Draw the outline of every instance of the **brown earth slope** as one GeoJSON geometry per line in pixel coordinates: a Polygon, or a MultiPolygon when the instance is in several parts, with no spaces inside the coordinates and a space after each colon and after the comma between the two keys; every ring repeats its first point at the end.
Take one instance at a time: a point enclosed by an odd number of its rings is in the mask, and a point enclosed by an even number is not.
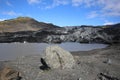
{"type": "Polygon", "coordinates": [[[0,21],[0,32],[11,32],[24,31],[35,31],[46,28],[51,28],[58,27],[52,24],[48,23],[39,22],[31,18],[27,17],[19,17],[17,18],[3,21],[0,21]]]}

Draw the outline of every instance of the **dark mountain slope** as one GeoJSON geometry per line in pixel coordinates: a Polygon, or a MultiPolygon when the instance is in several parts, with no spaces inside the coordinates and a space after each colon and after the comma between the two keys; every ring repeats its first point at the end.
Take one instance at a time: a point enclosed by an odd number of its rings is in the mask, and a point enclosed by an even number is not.
{"type": "Polygon", "coordinates": [[[90,43],[106,43],[110,44],[115,43],[120,43],[120,24],[109,25],[99,26],[87,26],[85,25],[81,26],[77,26],[61,27],[56,26],[52,24],[42,23],[44,22],[39,22],[31,18],[25,17],[19,17],[19,18],[3,21],[0,22],[0,41],[1,43],[16,42],[42,42],[53,43],[70,42],[90,43]]]}

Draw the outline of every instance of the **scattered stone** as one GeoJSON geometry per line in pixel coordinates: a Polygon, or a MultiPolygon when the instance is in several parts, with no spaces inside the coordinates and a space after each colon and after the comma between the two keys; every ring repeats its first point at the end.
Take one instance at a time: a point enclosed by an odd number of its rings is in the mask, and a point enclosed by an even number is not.
{"type": "Polygon", "coordinates": [[[110,64],[111,64],[111,59],[106,59],[108,60],[103,61],[103,63],[110,64]]]}
{"type": "Polygon", "coordinates": [[[118,78],[107,75],[103,73],[100,73],[98,76],[99,80],[120,80],[118,78]]]}
{"type": "Polygon", "coordinates": [[[78,80],[83,80],[80,78],[78,78],[78,80]]]}
{"type": "Polygon", "coordinates": [[[75,65],[75,61],[71,53],[67,51],[56,45],[57,46],[50,46],[46,48],[45,53],[46,54],[45,59],[46,62],[50,68],[59,68],[63,69],[67,68],[71,68],[75,65]]]}
{"type": "Polygon", "coordinates": [[[40,59],[42,60],[40,60],[42,64],[42,66],[40,66],[40,69],[43,70],[49,70],[50,68],[47,64],[43,58],[40,59]]]}

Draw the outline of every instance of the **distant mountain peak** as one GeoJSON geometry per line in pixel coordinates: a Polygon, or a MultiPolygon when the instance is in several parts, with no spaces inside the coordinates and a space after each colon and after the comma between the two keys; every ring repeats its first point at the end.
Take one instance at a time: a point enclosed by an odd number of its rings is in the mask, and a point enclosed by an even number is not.
{"type": "Polygon", "coordinates": [[[6,20],[4,21],[12,21],[23,22],[34,21],[39,22],[34,19],[29,17],[17,17],[17,18],[6,20]]]}
{"type": "Polygon", "coordinates": [[[28,17],[20,17],[22,16],[15,18],[17,19],[32,19],[34,18],[28,17]]]}
{"type": "Polygon", "coordinates": [[[18,17],[16,18],[2,21],[0,21],[0,32],[10,32],[25,31],[35,31],[46,28],[51,29],[52,28],[59,27],[55,25],[42,22],[40,22],[32,18],[28,17],[18,17]]]}

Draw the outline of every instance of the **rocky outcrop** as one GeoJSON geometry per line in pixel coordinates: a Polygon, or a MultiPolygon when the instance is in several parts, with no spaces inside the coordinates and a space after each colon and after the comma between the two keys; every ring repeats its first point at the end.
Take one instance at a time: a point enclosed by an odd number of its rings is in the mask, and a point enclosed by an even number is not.
{"type": "Polygon", "coordinates": [[[56,37],[52,35],[53,36],[49,36],[47,37],[52,37],[54,43],[54,40],[59,40],[63,41],[76,42],[87,43],[92,42],[97,42],[97,40],[95,41],[93,40],[98,37],[99,37],[98,33],[99,35],[98,31],[102,29],[101,28],[97,28],[87,27],[82,27],[84,28],[80,27],[79,28],[75,28],[74,30],[74,28],[70,29],[66,29],[67,31],[67,35],[59,35],[61,36],[56,35],[56,37]]]}
{"type": "MultiPolygon", "coordinates": [[[[30,31],[26,31],[22,30],[24,31],[12,32],[1,32],[0,35],[0,43],[4,43],[17,42],[34,42],[39,43],[43,42],[48,43],[56,43],[67,42],[71,42],[88,43],[105,43],[109,44],[116,43],[120,43],[120,24],[111,25],[103,26],[76,26],[70,27],[72,26],[66,27],[60,27],[56,26],[56,27],[53,25],[47,24],[45,25],[37,25],[39,28],[39,30],[33,31],[35,30],[30,31]]],[[[37,24],[43,24],[38,22],[36,23],[34,23],[34,25],[37,24]]],[[[19,22],[19,17],[18,20],[19,22]]],[[[12,21],[14,21],[13,19],[12,21]]],[[[21,18],[20,19],[21,21],[21,18]]],[[[32,20],[33,22],[33,19],[32,20]]]]}
{"type": "Polygon", "coordinates": [[[61,35],[57,35],[56,33],[56,35],[52,34],[51,35],[47,35],[46,41],[51,42],[73,42],[88,43],[110,43],[108,44],[115,43],[119,43],[120,39],[120,34],[119,36],[120,32],[120,28],[111,28],[95,27],[91,27],[87,26],[89,27],[77,27],[69,28],[65,28],[64,32],[66,32],[66,34],[63,34],[63,32],[61,32],[61,35]]]}
{"type": "Polygon", "coordinates": [[[67,51],[63,49],[58,46],[50,46],[46,48],[45,53],[45,60],[47,64],[50,68],[59,68],[63,69],[68,68],[70,69],[71,68],[75,65],[75,61],[72,55],[72,54],[67,51]]]}

